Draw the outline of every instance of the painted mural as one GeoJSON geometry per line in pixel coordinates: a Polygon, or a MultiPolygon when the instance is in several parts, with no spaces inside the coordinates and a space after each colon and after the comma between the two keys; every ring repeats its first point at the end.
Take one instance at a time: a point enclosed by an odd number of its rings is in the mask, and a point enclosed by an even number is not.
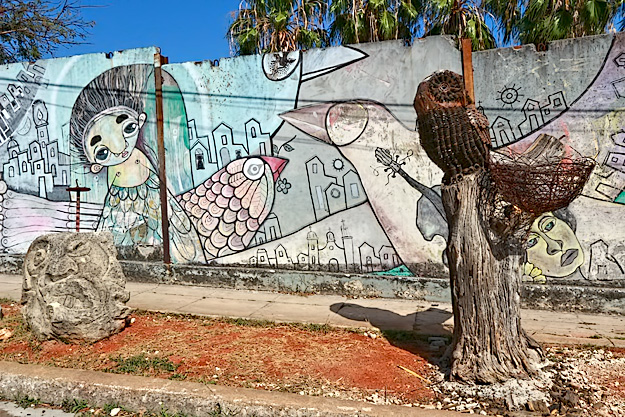
{"type": "MultiPolygon", "coordinates": [[[[74,230],[75,196],[65,189],[78,184],[91,189],[80,197],[82,230],[111,230],[122,257],[143,259],[160,255],[167,223],[172,262],[350,273],[373,273],[385,276],[446,276],[445,248],[448,231],[440,190],[443,175],[420,147],[413,101],[418,84],[434,71],[446,69],[461,73],[461,57],[450,38],[431,37],[407,46],[397,41],[336,48],[163,65],[164,138],[167,198],[161,200],[157,141],[154,48],[73,57],[0,67],[0,251],[22,254],[39,234],[74,230]],[[162,219],[161,204],[167,204],[168,219],[162,219]]],[[[550,51],[537,53],[531,47],[474,53],[477,109],[488,117],[492,148],[507,155],[527,149],[542,132],[559,138],[567,151],[594,157],[599,163],[583,193],[569,208],[543,214],[535,221],[527,237],[524,280],[541,283],[568,280],[625,280],[625,231],[617,228],[625,202],[625,36],[608,35],[554,44],[550,51]]]]}

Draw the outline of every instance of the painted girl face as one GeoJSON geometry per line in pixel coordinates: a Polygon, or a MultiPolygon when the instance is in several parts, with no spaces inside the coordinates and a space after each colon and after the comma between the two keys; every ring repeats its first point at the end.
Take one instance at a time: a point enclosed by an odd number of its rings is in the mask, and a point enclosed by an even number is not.
{"type": "Polygon", "coordinates": [[[85,154],[92,165],[91,170],[95,173],[99,172],[104,166],[113,166],[125,162],[130,156],[136,145],[139,133],[145,122],[146,118],[146,113],[139,114],[130,108],[119,106],[98,114],[88,125],[83,136],[83,143],[85,154]]]}
{"type": "Polygon", "coordinates": [[[530,230],[526,245],[526,250],[528,261],[542,270],[544,275],[554,277],[564,277],[573,273],[584,261],[584,255],[580,244],[573,231],[566,222],[555,217],[551,211],[543,214],[534,221],[530,230]]]}

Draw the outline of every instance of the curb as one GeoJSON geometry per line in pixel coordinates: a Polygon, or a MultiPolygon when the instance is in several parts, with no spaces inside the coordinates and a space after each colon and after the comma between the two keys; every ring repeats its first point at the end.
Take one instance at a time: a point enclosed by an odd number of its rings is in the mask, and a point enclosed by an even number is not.
{"type": "Polygon", "coordinates": [[[27,365],[0,361],[0,397],[11,399],[27,396],[52,404],[59,404],[64,400],[78,399],[87,401],[91,406],[101,407],[107,404],[120,404],[133,411],[146,410],[159,413],[164,410],[171,414],[179,413],[191,416],[209,415],[219,410],[228,415],[266,417],[278,416],[309,417],[375,416],[384,417],[406,416],[423,417],[448,417],[459,416],[457,412],[415,408],[392,405],[375,405],[362,402],[241,388],[218,386],[208,386],[204,384],[82,370],[49,367],[38,365],[27,365]]]}

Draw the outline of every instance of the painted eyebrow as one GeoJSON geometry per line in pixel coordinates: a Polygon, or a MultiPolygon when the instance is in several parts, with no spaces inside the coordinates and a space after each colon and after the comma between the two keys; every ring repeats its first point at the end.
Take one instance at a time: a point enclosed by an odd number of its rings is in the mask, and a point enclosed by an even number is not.
{"type": "Polygon", "coordinates": [[[97,136],[92,137],[90,143],[91,146],[93,146],[102,140],[102,137],[99,135],[95,135],[97,136]]]}
{"type": "Polygon", "coordinates": [[[119,124],[123,122],[125,120],[129,118],[129,116],[125,114],[121,114],[123,115],[119,115],[116,119],[116,123],[119,124]]]}

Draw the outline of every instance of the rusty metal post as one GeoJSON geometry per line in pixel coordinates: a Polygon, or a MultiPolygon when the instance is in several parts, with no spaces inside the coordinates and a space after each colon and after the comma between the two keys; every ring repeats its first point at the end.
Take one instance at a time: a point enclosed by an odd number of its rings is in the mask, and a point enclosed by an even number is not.
{"type": "Polygon", "coordinates": [[[168,206],[168,197],[166,171],[166,164],[164,140],[164,114],[162,84],[163,84],[162,71],[162,66],[168,62],[168,58],[161,56],[160,51],[154,55],[156,116],[158,159],[160,195],[161,220],[163,247],[163,262],[167,265],[171,264],[169,229],[168,206]]]}
{"type": "Polygon", "coordinates": [[[475,103],[474,84],[473,72],[472,57],[472,44],[470,39],[463,38],[461,43],[462,49],[462,54],[463,76],[465,85],[465,89],[467,93],[470,103],[475,103]]]}
{"type": "Polygon", "coordinates": [[[78,184],[78,180],[76,180],[76,187],[70,187],[66,188],[66,191],[71,192],[76,192],[76,232],[78,233],[80,230],[80,193],[90,191],[91,189],[87,187],[80,187],[78,184]]]}

